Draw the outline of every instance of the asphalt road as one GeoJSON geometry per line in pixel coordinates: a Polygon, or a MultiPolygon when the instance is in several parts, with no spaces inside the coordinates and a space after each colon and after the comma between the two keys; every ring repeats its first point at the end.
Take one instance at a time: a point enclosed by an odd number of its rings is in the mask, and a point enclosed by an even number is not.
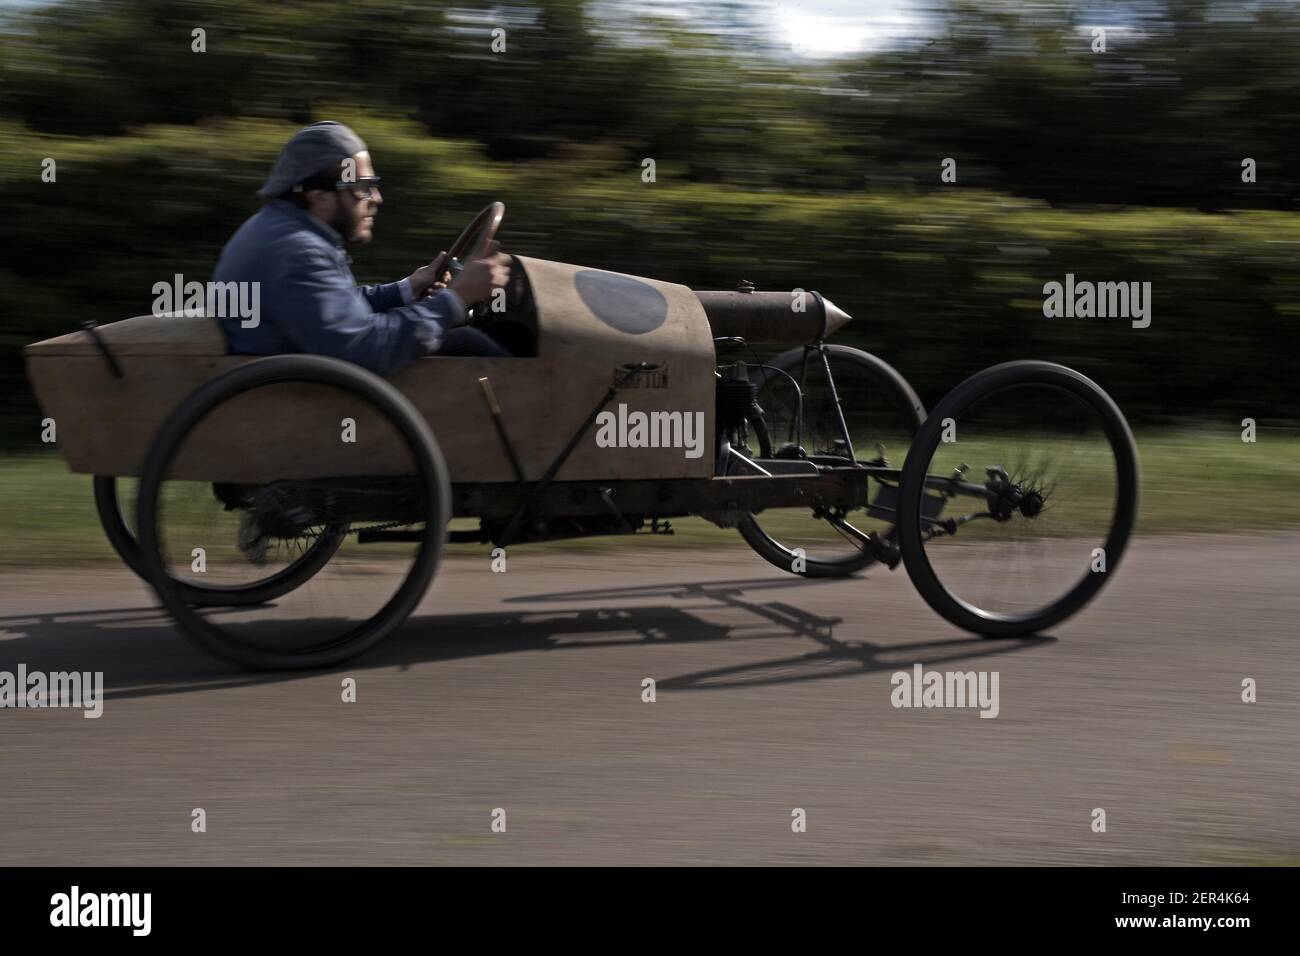
{"type": "Polygon", "coordinates": [[[490,574],[486,559],[448,561],[417,615],[380,649],[338,671],[272,676],[234,672],[191,647],[156,609],[150,593],[123,569],[0,575],[0,670],[103,670],[107,699],[98,721],[71,710],[0,710],[0,864],[499,863],[1219,864],[1296,862],[1300,857],[1298,738],[1300,727],[1300,534],[1137,539],[1122,571],[1097,603],[1046,639],[984,642],[955,631],[921,603],[902,570],[826,583],[781,576],[738,543],[725,551],[622,550],[599,553],[512,551],[507,574],[490,574]],[[975,709],[902,709],[891,706],[891,674],[920,663],[931,669],[999,672],[999,716],[982,720],[975,709]],[[1258,680],[1258,703],[1241,702],[1242,678],[1258,680]],[[341,701],[342,678],[356,678],[357,702],[341,701]],[[192,833],[192,809],[205,809],[207,832],[192,833]],[[657,701],[642,702],[644,677],[657,680],[657,701]],[[1094,807],[1106,810],[1106,833],[1092,832],[1094,807]],[[792,831],[793,809],[806,811],[806,833],[792,831]],[[493,809],[505,810],[506,832],[492,832],[493,809]]]}

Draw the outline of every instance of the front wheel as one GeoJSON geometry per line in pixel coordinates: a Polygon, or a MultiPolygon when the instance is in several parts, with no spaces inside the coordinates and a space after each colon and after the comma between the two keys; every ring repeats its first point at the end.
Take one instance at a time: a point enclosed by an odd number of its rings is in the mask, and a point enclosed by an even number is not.
{"type": "Polygon", "coordinates": [[[1016,361],[981,371],[958,386],[933,409],[911,446],[901,475],[898,520],[899,543],[909,576],[930,607],[957,627],[989,637],[1027,636],[1055,626],[1085,606],[1111,578],[1124,553],[1136,519],[1139,472],[1134,438],[1119,408],[1092,380],[1064,366],[1038,361],[1016,361]]]}
{"type": "MultiPolygon", "coordinates": [[[[867,463],[884,466],[901,461],[926,414],[913,389],[897,371],[878,357],[857,349],[837,344],[789,350],[752,372],[759,383],[758,402],[766,426],[762,438],[762,455],[808,459],[833,467],[851,467],[867,463]]],[[[758,515],[746,514],[738,525],[740,533],[753,550],[772,565],[805,577],[844,577],[865,569],[878,559],[854,536],[809,509],[770,509],[758,515]]],[[[834,517],[864,534],[892,541],[894,533],[891,517],[871,517],[864,509],[851,513],[835,511],[834,517]]]]}

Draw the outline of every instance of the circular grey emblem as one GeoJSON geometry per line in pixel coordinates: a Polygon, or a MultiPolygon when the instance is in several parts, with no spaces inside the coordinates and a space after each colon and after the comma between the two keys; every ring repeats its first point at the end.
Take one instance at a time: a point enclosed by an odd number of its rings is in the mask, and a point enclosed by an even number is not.
{"type": "Polygon", "coordinates": [[[667,319],[667,302],[662,293],[646,283],[629,277],[596,270],[585,270],[575,274],[575,285],[584,304],[603,322],[614,329],[630,334],[642,334],[658,329],[667,319]]]}

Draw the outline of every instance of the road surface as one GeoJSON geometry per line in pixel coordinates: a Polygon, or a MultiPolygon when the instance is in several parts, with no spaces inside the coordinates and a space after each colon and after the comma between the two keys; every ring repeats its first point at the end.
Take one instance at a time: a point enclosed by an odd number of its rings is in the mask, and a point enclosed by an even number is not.
{"type": "Polygon", "coordinates": [[[67,572],[36,569],[0,576],[0,669],[104,671],[104,716],[90,721],[75,710],[0,710],[0,864],[707,864],[1295,863],[1300,857],[1297,687],[1300,683],[1300,534],[1137,538],[1121,572],[1095,605],[1045,639],[984,642],[953,629],[924,606],[901,569],[832,583],[780,576],[741,543],[725,550],[512,551],[506,574],[490,573],[487,558],[448,560],[418,613],[377,651],[339,670],[273,676],[242,673],[211,660],[175,632],[142,585],[118,567],[67,572]],[[976,709],[894,708],[891,675],[919,664],[938,671],[998,671],[999,715],[985,720],[976,709]],[[1242,679],[1258,681],[1258,702],[1242,703],[1242,679]],[[656,702],[642,702],[642,679],[656,680],[656,702]],[[356,679],[356,703],[341,700],[345,677],[356,679]],[[194,809],[203,808],[207,832],[193,833],[194,809]],[[1105,810],[1106,832],[1093,832],[1094,809],[1105,810]],[[496,809],[504,810],[505,832],[492,831],[496,809]],[[806,832],[794,832],[795,810],[803,810],[806,832]]]}

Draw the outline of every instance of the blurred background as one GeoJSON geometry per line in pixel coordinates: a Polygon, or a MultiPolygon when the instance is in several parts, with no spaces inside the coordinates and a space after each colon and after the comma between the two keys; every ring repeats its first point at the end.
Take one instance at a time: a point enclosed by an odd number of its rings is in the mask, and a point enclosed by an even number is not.
{"type": "MultiPolygon", "coordinates": [[[[20,349],[27,342],[149,311],[153,283],[178,273],[206,280],[225,240],[257,207],[255,193],[283,142],[302,124],[329,117],[352,124],[371,145],[386,199],[373,244],[353,250],[360,282],[398,279],[446,246],[477,209],[498,198],[509,208],[502,236],[508,250],[717,289],[748,278],[761,289],[817,288],[856,318],[836,339],[875,352],[904,372],[929,407],[972,371],[1015,357],[1051,358],[1079,368],[1109,390],[1153,448],[1167,447],[1168,481],[1185,480],[1197,454],[1241,457],[1241,418],[1250,417],[1280,440],[1248,447],[1255,488],[1284,484],[1296,466],[1300,287],[1296,104],[1300,102],[1300,8],[1284,2],[843,2],[541,0],[482,6],[390,0],[266,4],[250,0],[0,3],[0,131],[5,147],[0,306],[3,310],[0,427],[11,483],[54,480],[15,451],[38,448],[40,415],[24,377],[20,349]],[[1138,330],[1122,319],[1045,319],[1042,286],[1069,273],[1082,280],[1152,283],[1152,326],[1138,330]],[[943,159],[956,160],[956,183],[940,180],[943,159]],[[41,181],[43,159],[57,161],[57,181],[41,181]],[[655,182],[642,181],[644,159],[655,159],[655,182]],[[505,51],[492,52],[495,28],[505,29],[505,51]],[[1254,160],[1255,182],[1243,182],[1243,159],[1254,160]]],[[[1194,474],[1188,493],[1208,491],[1239,467],[1194,474]]],[[[1246,523],[1276,523],[1276,503],[1262,501],[1246,523]]],[[[1180,503],[1184,526],[1200,520],[1180,503]]]]}
{"type": "MultiPolygon", "coordinates": [[[[1300,156],[1300,7],[1276,0],[1084,2],[525,0],[489,5],[403,0],[110,0],[0,3],[0,337],[0,665],[107,671],[109,721],[27,710],[0,740],[0,863],[695,862],[1291,864],[1300,861],[1295,809],[1300,539],[1300,389],[1300,156]],[[432,259],[486,203],[504,200],[506,250],[709,288],[818,289],[855,317],[834,339],[875,353],[903,372],[929,408],[976,370],[1019,357],[1074,365],[1111,393],[1134,425],[1142,463],[1141,534],[1104,599],[1044,640],[984,642],[952,629],[926,606],[901,572],[810,583],[767,566],[729,530],[683,520],[675,537],[611,537],[510,549],[510,574],[490,574],[484,546],[445,564],[411,624],[345,671],[360,677],[362,703],[340,720],[339,673],[229,674],[188,643],[113,554],[95,514],[89,476],[73,474],[47,444],[21,362],[25,343],[150,311],[156,281],[208,278],[226,238],[259,207],[255,194],[283,143],[304,123],[329,118],[352,124],[370,145],[386,199],[372,244],[352,249],[359,281],[394,280],[432,259]],[[890,672],[926,665],[1001,673],[1004,719],[893,709],[890,672]],[[1151,323],[1043,316],[1044,284],[1070,274],[1088,282],[1151,282],[1151,323]],[[510,807],[510,839],[487,831],[492,807],[510,807]],[[190,807],[211,810],[213,834],[191,835],[190,807]],[[657,679],[662,702],[647,710],[638,696],[645,674],[657,679]],[[809,808],[810,830],[792,839],[790,807],[809,808]],[[1090,830],[1093,807],[1113,814],[1110,834],[1090,830]],[[1259,704],[1244,704],[1243,679],[1259,678],[1259,704]],[[1258,442],[1242,442],[1242,419],[1258,422],[1258,442]]],[[[1002,556],[965,567],[1004,582],[1002,556]]],[[[345,595],[382,593],[358,575],[345,595]]]]}

